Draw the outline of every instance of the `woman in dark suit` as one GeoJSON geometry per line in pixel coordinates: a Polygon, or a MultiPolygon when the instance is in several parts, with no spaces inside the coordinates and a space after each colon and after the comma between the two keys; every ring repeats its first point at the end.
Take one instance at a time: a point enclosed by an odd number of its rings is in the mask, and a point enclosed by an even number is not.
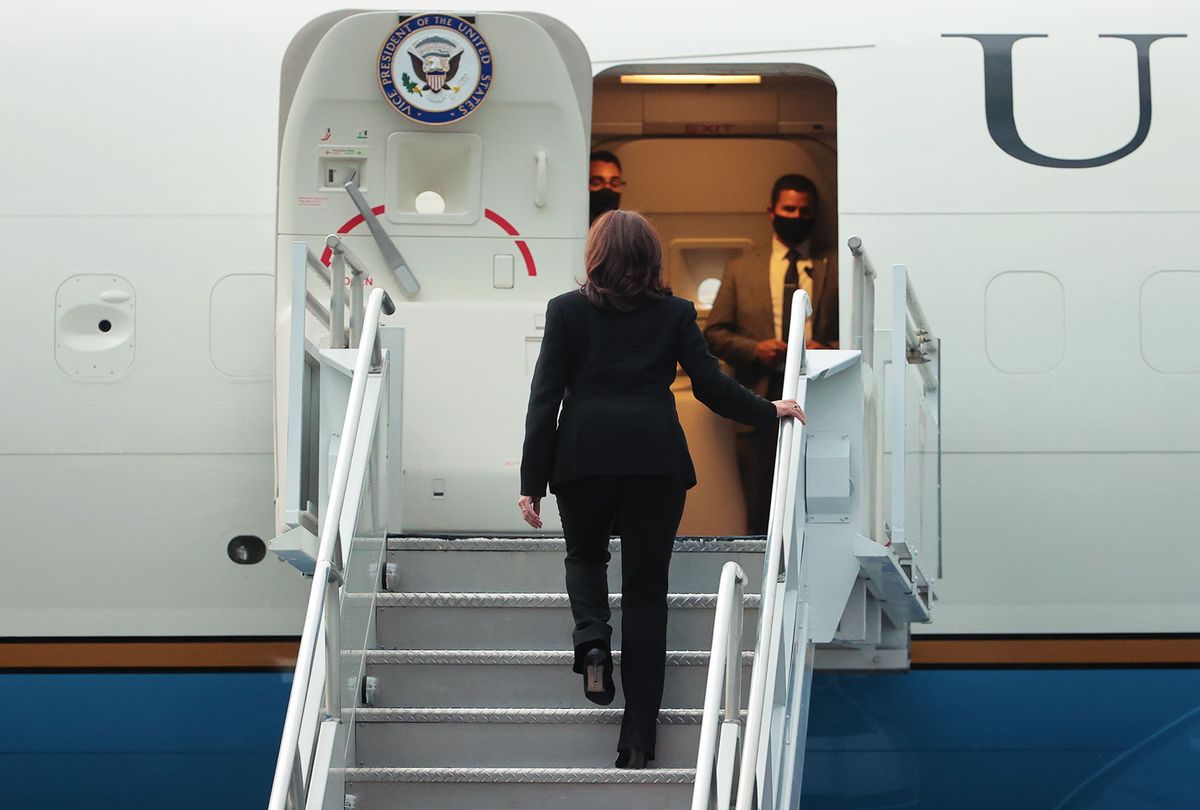
{"type": "Polygon", "coordinates": [[[530,526],[541,528],[540,502],[548,486],[557,499],[566,542],[566,583],[574,619],[574,671],[583,674],[587,699],[605,706],[613,700],[607,573],[609,535],[616,520],[622,540],[622,679],[626,698],[616,767],[640,768],[654,758],[656,723],[663,690],[666,644],[668,567],[687,491],[697,480],[670,388],[679,363],[690,377],[696,397],[714,412],[752,426],[767,427],[781,417],[805,418],[795,401],[772,402],[757,396],[720,371],[698,327],[693,303],[673,296],[662,280],[662,253],[656,233],[640,214],[619,210],[604,214],[592,225],[585,251],[587,279],[582,288],[553,298],[547,305],[544,336],[532,383],[522,461],[519,507],[530,526]]]}

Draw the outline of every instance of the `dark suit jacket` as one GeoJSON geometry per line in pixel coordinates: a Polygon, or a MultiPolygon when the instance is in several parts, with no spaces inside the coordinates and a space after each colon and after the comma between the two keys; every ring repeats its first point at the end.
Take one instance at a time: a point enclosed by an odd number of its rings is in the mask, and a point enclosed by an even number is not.
{"type": "Polygon", "coordinates": [[[521,494],[538,497],[562,482],[598,475],[667,475],[692,487],[697,480],[671,390],[679,363],[691,378],[696,398],[718,414],[755,426],[768,426],[778,419],[772,403],[753,394],[721,372],[698,327],[693,303],[676,297],[647,298],[629,313],[596,307],[578,289],[548,301],[544,336],[531,387],[521,468],[521,494]]]}
{"type": "MultiPolygon", "coordinates": [[[[755,347],[758,342],[775,337],[774,322],[769,283],[770,246],[746,253],[727,268],[719,291],[708,318],[704,335],[713,353],[732,366],[735,376],[741,384],[761,395],[766,395],[772,371],[755,360],[755,347]]],[[[833,346],[838,340],[838,282],[836,249],[814,246],[812,260],[813,296],[813,340],[833,346]]]]}

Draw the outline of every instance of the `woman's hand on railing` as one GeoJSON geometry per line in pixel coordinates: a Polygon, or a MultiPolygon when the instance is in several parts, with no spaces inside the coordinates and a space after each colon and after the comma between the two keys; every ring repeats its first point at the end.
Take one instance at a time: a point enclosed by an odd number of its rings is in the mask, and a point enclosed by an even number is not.
{"type": "Polygon", "coordinates": [[[523,518],[527,524],[536,529],[542,528],[543,522],[540,516],[540,504],[541,498],[522,495],[518,500],[517,504],[523,518]]]}
{"type": "Polygon", "coordinates": [[[777,416],[780,418],[793,417],[799,420],[801,424],[806,424],[806,417],[802,409],[795,400],[780,400],[772,402],[776,408],[777,416]]]}

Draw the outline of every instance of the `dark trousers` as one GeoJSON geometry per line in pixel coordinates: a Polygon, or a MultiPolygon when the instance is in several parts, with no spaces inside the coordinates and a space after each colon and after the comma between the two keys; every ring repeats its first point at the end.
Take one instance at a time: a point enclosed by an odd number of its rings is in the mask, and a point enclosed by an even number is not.
{"type": "MultiPolygon", "coordinates": [[[[737,464],[745,503],[748,535],[767,535],[769,519],[771,492],[778,433],[778,422],[773,427],[766,429],[759,428],[752,431],[737,434],[736,441],[737,464]]],[[[782,373],[775,373],[770,376],[765,394],[766,398],[773,401],[781,399],[784,379],[782,373]]]]}
{"type": "Polygon", "coordinates": [[[766,535],[768,527],[772,483],[778,433],[778,425],[772,429],[757,429],[750,432],[736,434],[736,449],[738,468],[746,509],[747,535],[766,535]]]}
{"type": "Polygon", "coordinates": [[[609,648],[611,633],[607,572],[609,536],[615,520],[620,527],[622,571],[622,646],[621,681],[626,705],[617,749],[643,749],[653,759],[657,717],[662,698],[666,647],[668,573],[673,544],[686,500],[686,486],[677,480],[656,476],[596,476],[560,485],[556,494],[566,542],[565,575],[574,621],[575,672],[582,672],[582,660],[588,649],[597,645],[609,648]]]}

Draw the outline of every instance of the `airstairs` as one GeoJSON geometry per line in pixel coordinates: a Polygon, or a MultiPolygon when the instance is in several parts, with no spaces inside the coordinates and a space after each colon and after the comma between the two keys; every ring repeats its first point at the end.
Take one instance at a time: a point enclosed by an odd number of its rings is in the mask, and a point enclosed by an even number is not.
{"type": "MultiPolygon", "coordinates": [[[[680,538],[676,543],[671,584],[667,674],[656,768],[626,772],[612,767],[621,708],[600,708],[584,699],[562,633],[573,625],[562,580],[563,541],[556,539],[463,538],[393,538],[388,541],[389,591],[376,598],[377,647],[364,653],[367,677],[375,680],[373,705],[356,712],[357,764],[344,772],[346,791],[361,807],[530,808],[613,806],[688,807],[692,794],[716,597],[715,588],[723,563],[733,560],[748,571],[761,572],[763,541],[758,539],[680,538]]],[[[620,547],[616,541],[610,566],[612,592],[619,595],[620,547]]],[[[620,598],[613,595],[614,649],[620,645],[620,598]]],[[[743,598],[750,617],[755,616],[759,597],[751,592],[743,598]]],[[[748,678],[752,652],[741,658],[748,678]]]]}
{"type": "MultiPolygon", "coordinates": [[[[379,325],[393,304],[381,288],[364,295],[360,260],[332,236],[331,306],[308,289],[318,263],[304,242],[294,244],[293,309],[284,499],[292,528],[272,541],[272,550],[314,579],[270,800],[270,808],[560,808],[564,807],[773,808],[799,805],[811,677],[815,667],[889,672],[908,668],[909,624],[929,621],[940,571],[940,431],[937,406],[940,350],[902,265],[892,267],[891,330],[874,330],[875,273],[860,241],[854,238],[850,349],[788,353],[785,388],[808,411],[808,425],[787,422],[780,433],[768,536],[678,538],[670,578],[667,674],[655,767],[633,772],[612,768],[621,701],[603,709],[584,700],[566,641],[572,624],[563,578],[561,537],[430,536],[405,533],[398,509],[404,469],[400,433],[405,343],[403,329],[379,325]],[[348,267],[350,295],[340,294],[348,267]]],[[[620,643],[620,541],[614,539],[610,565],[615,649],[620,643]]],[[[795,302],[790,345],[799,348],[809,301],[800,291],[795,302]]]]}

